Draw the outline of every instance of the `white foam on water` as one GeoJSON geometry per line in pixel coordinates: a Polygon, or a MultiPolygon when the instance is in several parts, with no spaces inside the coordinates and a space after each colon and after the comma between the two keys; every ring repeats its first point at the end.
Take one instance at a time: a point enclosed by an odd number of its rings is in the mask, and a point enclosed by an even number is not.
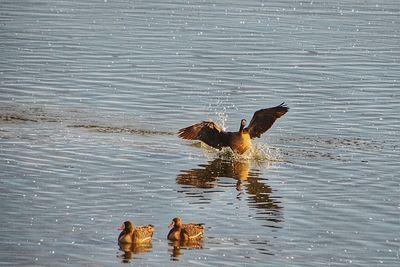
{"type": "Polygon", "coordinates": [[[242,155],[238,154],[233,151],[228,146],[220,150],[215,149],[211,147],[206,144],[201,142],[202,143],[197,143],[200,147],[204,149],[204,153],[207,158],[211,159],[215,158],[216,155],[221,158],[226,160],[239,161],[250,161],[255,163],[258,165],[268,165],[279,162],[283,162],[285,161],[282,156],[278,148],[272,147],[266,144],[253,144],[253,147],[242,155]]]}

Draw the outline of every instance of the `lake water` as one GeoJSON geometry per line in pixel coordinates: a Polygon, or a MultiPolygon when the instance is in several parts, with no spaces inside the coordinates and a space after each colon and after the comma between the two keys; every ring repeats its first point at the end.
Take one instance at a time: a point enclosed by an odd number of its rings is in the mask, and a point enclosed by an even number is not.
{"type": "Polygon", "coordinates": [[[400,266],[400,156],[399,149],[400,81],[400,6],[398,0],[300,1],[296,0],[266,1],[136,1],[109,0],[88,1],[2,0],[0,7],[0,266],[7,266],[152,266],[400,266]],[[220,152],[177,137],[176,130],[210,118],[230,130],[237,130],[242,117],[249,121],[255,110],[276,105],[285,101],[291,110],[275,123],[271,130],[255,141],[255,148],[249,156],[239,158],[227,150],[220,152]],[[178,215],[186,222],[206,223],[206,239],[197,245],[181,248],[167,242],[168,223],[178,215]],[[117,243],[118,226],[128,218],[138,225],[152,223],[156,229],[152,245],[146,248],[120,249],[117,243]]]}

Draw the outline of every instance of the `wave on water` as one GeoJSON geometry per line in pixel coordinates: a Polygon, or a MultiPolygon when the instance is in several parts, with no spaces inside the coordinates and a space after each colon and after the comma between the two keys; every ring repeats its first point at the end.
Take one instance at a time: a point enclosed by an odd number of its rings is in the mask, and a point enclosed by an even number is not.
{"type": "Polygon", "coordinates": [[[68,125],[68,127],[80,128],[84,128],[92,130],[103,133],[123,133],[139,135],[144,135],[142,136],[151,135],[167,135],[171,136],[176,134],[173,132],[161,131],[151,130],[139,129],[124,127],[113,127],[109,126],[91,125],[80,124],[78,125],[68,125]]]}
{"type": "Polygon", "coordinates": [[[166,135],[171,136],[176,134],[175,132],[133,128],[124,126],[114,125],[106,125],[110,122],[107,122],[84,116],[78,116],[79,112],[56,112],[46,111],[45,109],[38,107],[25,108],[10,106],[0,107],[0,123],[14,124],[29,123],[63,123],[67,127],[78,128],[82,128],[104,133],[121,133],[146,136],[151,135],[166,135]]]}
{"type": "Polygon", "coordinates": [[[28,123],[51,122],[60,122],[61,120],[59,116],[54,115],[50,116],[41,108],[18,109],[11,107],[0,107],[0,121],[7,123],[28,123]]]}
{"type": "MultiPolygon", "coordinates": [[[[264,143],[254,143],[252,149],[242,155],[235,154],[230,148],[225,148],[219,151],[200,142],[195,142],[191,145],[202,147],[207,158],[211,159],[217,157],[228,160],[235,161],[252,161],[256,164],[262,165],[280,162],[292,162],[294,158],[303,158],[307,160],[321,160],[352,161],[355,154],[375,153],[386,148],[390,150],[396,150],[397,144],[397,140],[370,140],[359,137],[333,136],[327,136],[298,135],[294,136],[285,136],[278,139],[278,144],[286,144],[276,148],[264,143]]],[[[55,110],[50,110],[40,107],[23,107],[9,106],[5,105],[0,107],[0,124],[7,125],[37,124],[46,123],[60,123],[66,127],[79,128],[100,133],[119,134],[126,134],[146,136],[175,136],[177,132],[171,131],[162,131],[154,129],[138,128],[132,128],[127,121],[121,122],[110,119],[103,120],[94,116],[73,110],[60,112],[55,110]]],[[[0,130],[0,137],[5,138],[9,138],[14,135],[5,128],[0,130]]],[[[224,126],[227,117],[227,113],[224,111],[216,114],[224,126]]],[[[366,161],[362,157],[361,161],[366,161]]]]}

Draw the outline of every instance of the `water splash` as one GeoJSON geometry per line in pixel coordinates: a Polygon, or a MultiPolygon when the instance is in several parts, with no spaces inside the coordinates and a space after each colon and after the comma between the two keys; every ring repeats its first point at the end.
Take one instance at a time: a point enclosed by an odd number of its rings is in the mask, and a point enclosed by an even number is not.
{"type": "Polygon", "coordinates": [[[253,147],[251,148],[249,153],[251,158],[256,161],[259,162],[269,161],[270,162],[284,162],[284,159],[281,154],[279,148],[272,147],[267,144],[253,144],[253,147]]]}
{"type": "Polygon", "coordinates": [[[237,107],[233,104],[228,104],[229,100],[228,98],[224,99],[220,98],[218,98],[216,103],[214,104],[209,104],[208,110],[209,109],[211,113],[210,116],[215,117],[216,117],[216,121],[215,122],[221,126],[225,131],[226,128],[226,123],[228,120],[229,114],[228,116],[228,111],[232,109],[237,110],[237,107]]]}
{"type": "Polygon", "coordinates": [[[215,158],[216,153],[219,158],[232,161],[251,161],[259,165],[271,164],[281,162],[285,162],[285,161],[280,152],[279,148],[272,147],[266,144],[253,144],[252,148],[245,153],[241,155],[234,152],[228,146],[220,150],[217,150],[201,142],[196,144],[204,149],[205,157],[211,159],[215,158]]]}
{"type": "Polygon", "coordinates": [[[217,116],[217,124],[221,125],[221,126],[225,131],[226,127],[226,123],[228,120],[228,113],[227,115],[226,110],[219,112],[215,111],[215,115],[217,116]]]}

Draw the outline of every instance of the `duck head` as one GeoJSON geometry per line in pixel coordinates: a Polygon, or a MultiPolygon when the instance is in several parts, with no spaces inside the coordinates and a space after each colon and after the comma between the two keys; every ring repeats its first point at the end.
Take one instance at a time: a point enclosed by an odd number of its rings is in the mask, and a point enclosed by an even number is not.
{"type": "Polygon", "coordinates": [[[240,126],[240,130],[238,131],[242,131],[245,127],[247,123],[248,122],[244,119],[242,119],[241,122],[240,126]]]}
{"type": "Polygon", "coordinates": [[[170,224],[167,226],[170,228],[175,227],[173,228],[178,228],[182,227],[182,222],[180,218],[176,217],[177,218],[174,218],[170,224]]]}
{"type": "Polygon", "coordinates": [[[119,230],[127,232],[125,233],[130,233],[134,231],[134,224],[130,221],[126,221],[117,229],[119,230]]]}

